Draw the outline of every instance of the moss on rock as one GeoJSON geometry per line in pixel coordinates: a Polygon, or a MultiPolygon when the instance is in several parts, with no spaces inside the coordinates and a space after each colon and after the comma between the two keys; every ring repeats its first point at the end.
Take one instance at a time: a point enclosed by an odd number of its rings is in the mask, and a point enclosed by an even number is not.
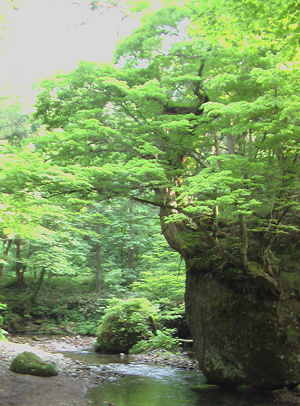
{"type": "Polygon", "coordinates": [[[23,352],[13,359],[10,366],[10,371],[15,372],[21,374],[28,374],[38,376],[46,377],[58,375],[56,369],[53,363],[49,362],[45,362],[36,355],[30,352],[23,352]]]}
{"type": "Polygon", "coordinates": [[[240,385],[250,385],[256,388],[271,390],[279,389],[285,386],[294,387],[300,383],[300,357],[299,353],[300,339],[300,301],[293,295],[282,298],[276,298],[267,291],[258,295],[251,292],[250,288],[256,289],[256,280],[249,279],[245,288],[246,293],[220,278],[217,273],[209,273],[206,277],[196,269],[188,269],[187,276],[186,305],[189,325],[191,329],[194,341],[194,346],[201,370],[210,384],[233,387],[240,385]]]}
{"type": "Polygon", "coordinates": [[[97,341],[94,345],[94,347],[97,352],[115,353],[127,353],[138,341],[147,339],[150,332],[155,332],[155,325],[154,321],[158,311],[146,298],[131,298],[127,300],[115,299],[111,301],[111,305],[107,307],[105,314],[99,327],[97,333],[97,341]]]}

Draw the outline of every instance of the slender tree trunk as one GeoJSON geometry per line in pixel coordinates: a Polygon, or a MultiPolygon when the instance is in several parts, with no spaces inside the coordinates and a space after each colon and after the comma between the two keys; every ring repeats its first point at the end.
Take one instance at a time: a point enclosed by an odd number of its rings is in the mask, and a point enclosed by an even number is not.
{"type": "Polygon", "coordinates": [[[24,285],[24,274],[26,267],[24,267],[21,259],[22,245],[22,241],[20,238],[16,238],[15,241],[16,247],[16,273],[17,283],[19,286],[19,292],[22,292],[24,285]]]}
{"type": "Polygon", "coordinates": [[[214,134],[215,151],[215,155],[218,156],[220,155],[220,151],[218,139],[216,134],[214,134]]]}
{"type": "Polygon", "coordinates": [[[6,256],[7,256],[12,244],[12,240],[10,239],[6,240],[6,238],[3,242],[3,247],[5,247],[5,244],[7,240],[7,245],[4,251],[2,261],[0,264],[0,282],[3,275],[4,265],[4,264],[6,256]]]}
{"type": "Polygon", "coordinates": [[[121,267],[123,267],[124,266],[123,261],[124,254],[123,251],[123,247],[120,247],[120,259],[121,267]]]}
{"type": "Polygon", "coordinates": [[[133,269],[133,258],[134,250],[130,247],[128,247],[128,269],[133,269]]]}
{"type": "Polygon", "coordinates": [[[213,210],[213,237],[216,242],[218,239],[217,235],[218,231],[218,212],[219,210],[218,205],[216,205],[213,210]]]}
{"type": "MultiPolygon", "coordinates": [[[[130,200],[130,205],[129,209],[130,217],[130,221],[129,225],[130,231],[130,242],[132,241],[133,237],[133,227],[132,223],[133,209],[133,200],[130,200]]],[[[128,264],[127,262],[128,269],[133,269],[133,259],[134,251],[132,247],[130,245],[128,248],[128,264]]]]}
{"type": "Polygon", "coordinates": [[[96,246],[96,292],[99,293],[100,293],[101,289],[102,269],[102,264],[101,262],[102,258],[100,237],[100,233],[101,229],[100,224],[98,224],[96,230],[96,231],[98,235],[98,240],[96,246]]]}
{"type": "Polygon", "coordinates": [[[35,290],[30,300],[32,304],[33,303],[34,303],[41,289],[44,279],[45,274],[46,272],[45,268],[43,268],[40,274],[39,280],[35,290]]]}
{"type": "Polygon", "coordinates": [[[226,136],[227,140],[228,154],[235,154],[235,144],[234,137],[232,135],[228,135],[226,136]]]}
{"type": "Polygon", "coordinates": [[[240,225],[241,235],[241,259],[242,263],[246,270],[247,269],[248,269],[248,244],[248,239],[246,223],[244,214],[239,214],[240,225]]]}

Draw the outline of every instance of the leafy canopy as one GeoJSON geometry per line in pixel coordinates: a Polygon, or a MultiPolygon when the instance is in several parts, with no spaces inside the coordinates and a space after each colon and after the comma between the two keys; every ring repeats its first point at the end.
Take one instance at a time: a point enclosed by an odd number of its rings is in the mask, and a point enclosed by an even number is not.
{"type": "MultiPolygon", "coordinates": [[[[96,201],[125,197],[161,207],[161,221],[164,234],[171,247],[179,251],[189,265],[192,258],[200,270],[224,272],[229,269],[239,270],[243,277],[262,278],[273,294],[278,294],[278,263],[284,238],[293,239],[298,230],[299,204],[299,125],[298,120],[299,88],[297,7],[295,2],[229,1],[202,3],[191,0],[179,1],[164,1],[158,11],[147,4],[127,3],[124,12],[140,13],[141,26],[117,46],[114,65],[83,62],[71,73],[59,74],[40,83],[35,116],[47,129],[46,133],[29,141],[35,145],[34,157],[43,167],[42,176],[35,170],[26,172],[27,178],[38,185],[40,196],[49,199],[62,194],[73,199],[96,201]]],[[[121,3],[95,3],[94,8],[121,7],[121,3]]],[[[5,177],[15,182],[13,171],[7,170],[5,177]]],[[[18,182],[19,190],[26,182],[21,178],[18,182]]]]}

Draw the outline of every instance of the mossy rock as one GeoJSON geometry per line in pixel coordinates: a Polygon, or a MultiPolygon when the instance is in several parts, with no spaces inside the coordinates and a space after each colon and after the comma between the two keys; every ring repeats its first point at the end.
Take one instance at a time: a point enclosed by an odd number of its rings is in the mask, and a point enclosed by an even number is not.
{"type": "Polygon", "coordinates": [[[150,332],[154,333],[156,329],[155,316],[157,316],[158,312],[157,308],[150,303],[151,302],[144,298],[131,298],[126,300],[116,299],[112,300],[110,305],[106,308],[105,313],[97,332],[97,342],[94,346],[96,352],[113,353],[128,353],[131,348],[139,341],[147,338],[150,332]]]}
{"type": "Polygon", "coordinates": [[[191,390],[195,392],[204,392],[219,391],[221,389],[218,385],[208,384],[200,384],[202,385],[198,385],[191,387],[191,390]]]}
{"type": "Polygon", "coordinates": [[[300,301],[292,293],[286,292],[278,297],[268,290],[266,285],[260,286],[257,278],[247,280],[236,287],[234,282],[224,281],[218,273],[207,269],[206,278],[198,266],[193,268],[189,266],[187,270],[186,297],[186,308],[196,356],[199,362],[199,367],[207,381],[228,388],[251,383],[252,388],[267,390],[276,390],[287,386],[292,388],[300,383],[300,301]]]}
{"type": "Polygon", "coordinates": [[[38,376],[46,377],[58,375],[56,369],[52,362],[46,362],[41,359],[36,355],[30,352],[23,352],[13,359],[10,366],[10,371],[15,372],[21,374],[28,374],[38,376]]]}

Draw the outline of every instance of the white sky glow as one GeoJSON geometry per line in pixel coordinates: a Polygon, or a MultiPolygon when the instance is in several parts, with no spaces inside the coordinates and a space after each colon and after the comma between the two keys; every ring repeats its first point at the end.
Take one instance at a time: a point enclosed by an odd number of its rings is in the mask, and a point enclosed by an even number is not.
{"type": "Polygon", "coordinates": [[[88,6],[81,6],[72,4],[72,0],[23,0],[23,5],[20,10],[11,12],[13,29],[12,34],[5,38],[0,49],[0,88],[9,87],[12,93],[20,93],[45,75],[54,74],[57,70],[68,71],[74,69],[80,60],[85,60],[99,62],[111,60],[113,50],[119,37],[129,34],[138,24],[136,20],[126,18],[121,25],[122,15],[116,10],[108,10],[103,16],[98,13],[92,13],[88,6]]]}

